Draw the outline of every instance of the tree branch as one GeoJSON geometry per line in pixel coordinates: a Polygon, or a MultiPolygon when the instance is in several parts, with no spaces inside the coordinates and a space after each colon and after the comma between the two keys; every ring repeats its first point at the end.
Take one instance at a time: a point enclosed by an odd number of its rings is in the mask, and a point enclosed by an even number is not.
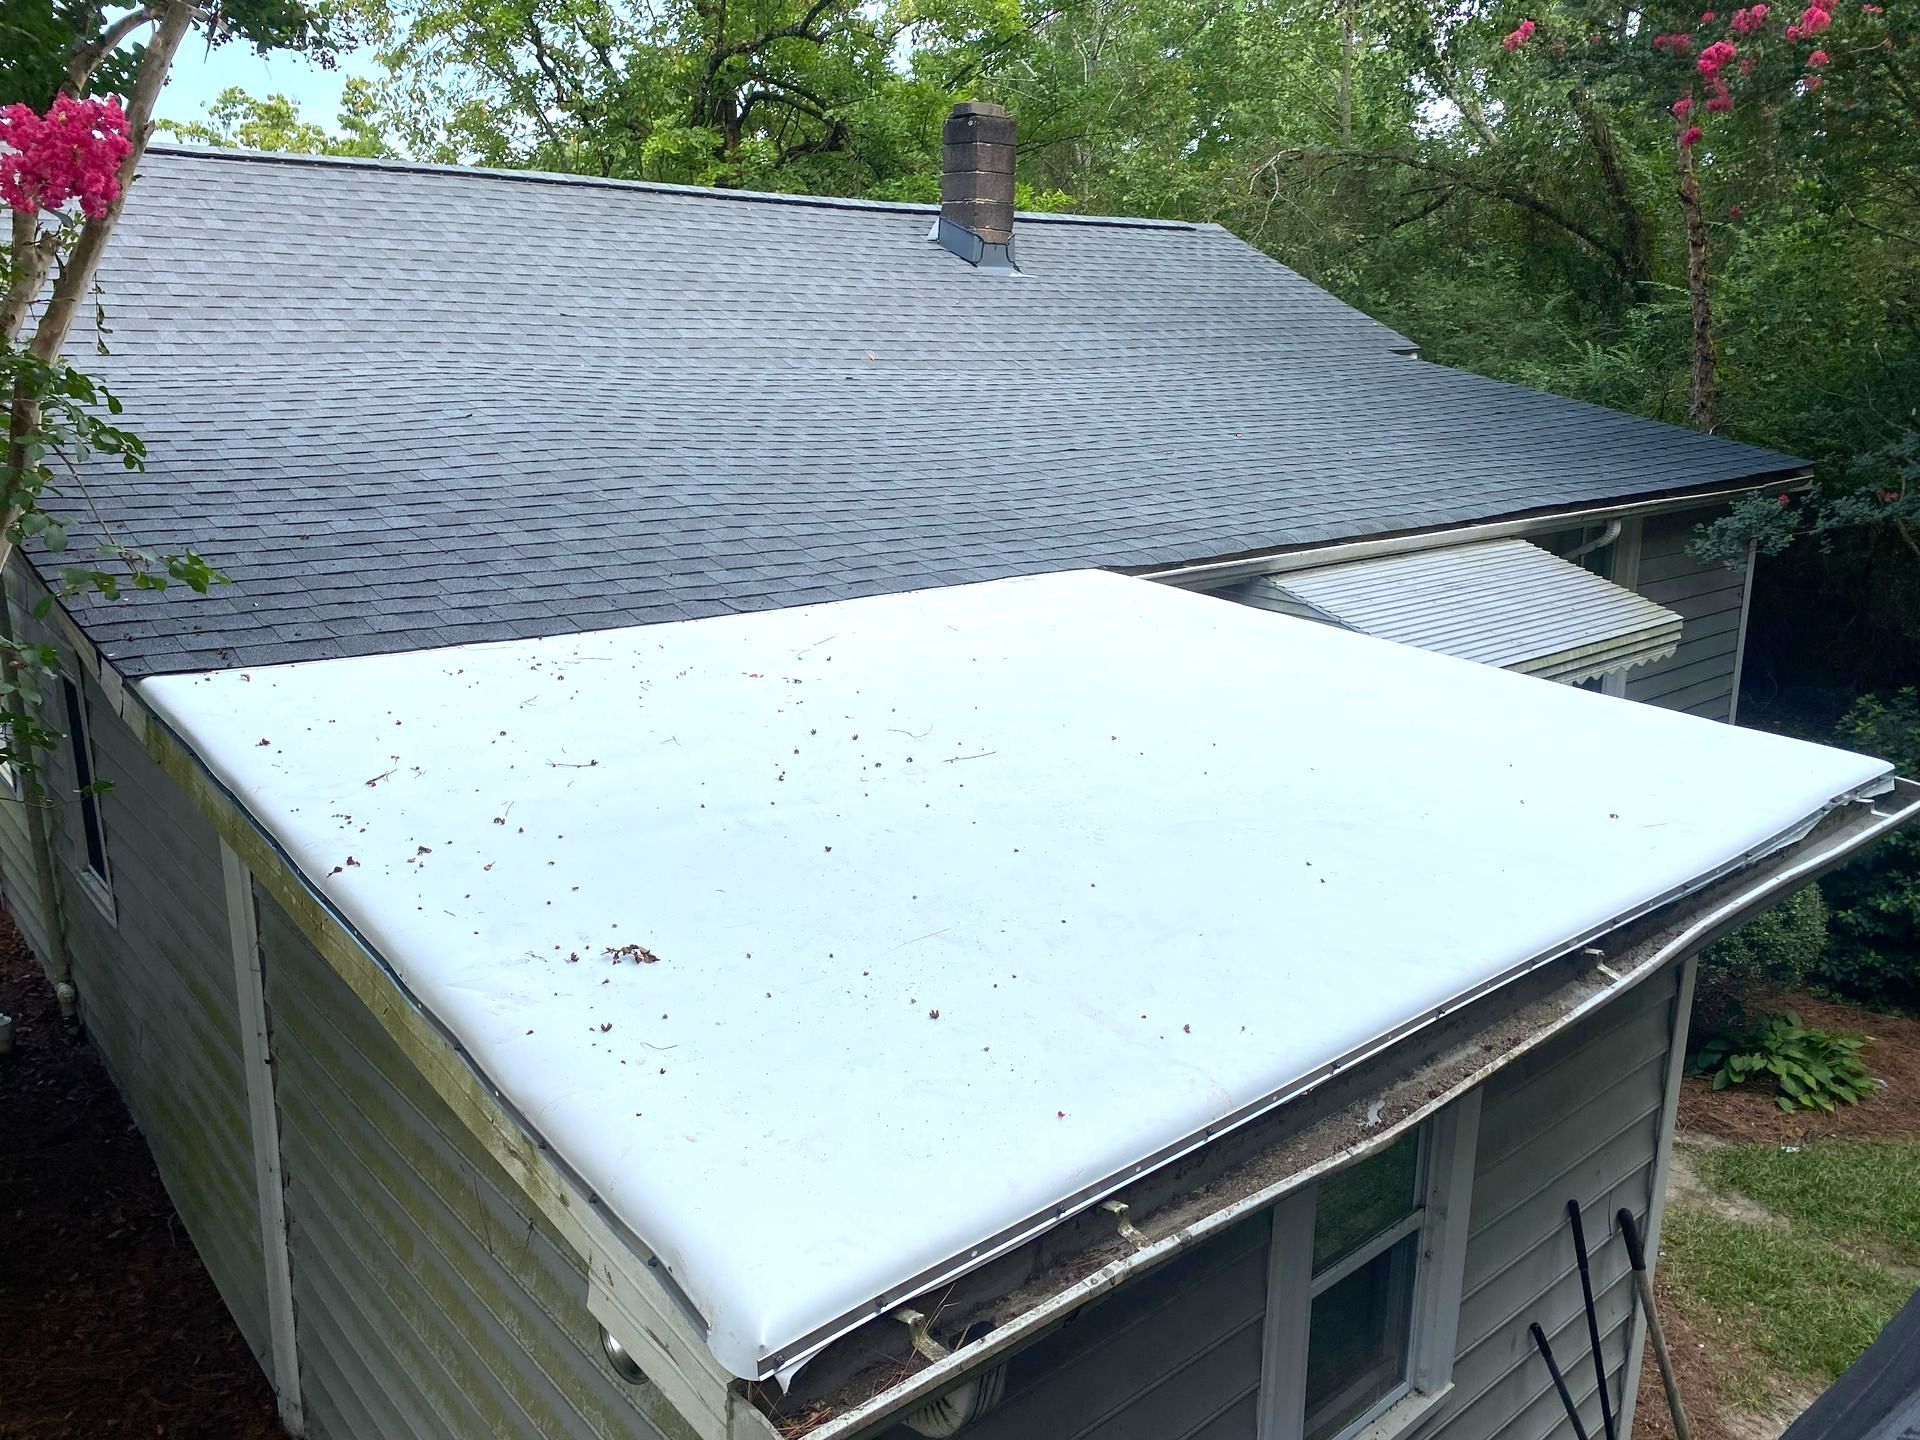
{"type": "Polygon", "coordinates": [[[150,6],[143,6],[122,17],[111,25],[95,40],[77,48],[70,55],[62,88],[63,93],[77,98],[84,95],[95,71],[101,62],[138,29],[159,19],[161,12],[150,6]]]}
{"type": "Polygon", "coordinates": [[[1255,169],[1254,175],[1295,161],[1317,159],[1390,164],[1420,172],[1440,176],[1465,189],[1501,199],[1551,222],[1605,258],[1624,280],[1630,273],[1626,258],[1617,246],[1587,225],[1537,195],[1511,182],[1475,174],[1472,170],[1402,152],[1380,151],[1351,147],[1308,147],[1279,151],[1255,169]]]}

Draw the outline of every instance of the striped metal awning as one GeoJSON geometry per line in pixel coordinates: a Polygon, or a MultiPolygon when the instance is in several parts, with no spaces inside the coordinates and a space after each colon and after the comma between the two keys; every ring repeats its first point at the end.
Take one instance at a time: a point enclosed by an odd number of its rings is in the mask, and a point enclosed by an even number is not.
{"type": "Polygon", "coordinates": [[[1342,563],[1259,578],[1221,593],[1246,604],[1557,681],[1573,683],[1671,656],[1680,640],[1683,617],[1523,540],[1504,539],[1342,563]]]}

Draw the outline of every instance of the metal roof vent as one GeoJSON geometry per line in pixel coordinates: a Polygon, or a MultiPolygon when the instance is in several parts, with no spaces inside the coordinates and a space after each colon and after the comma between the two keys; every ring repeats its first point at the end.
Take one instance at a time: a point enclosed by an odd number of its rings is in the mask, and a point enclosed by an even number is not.
{"type": "Polygon", "coordinates": [[[943,125],[942,211],[930,238],[984,273],[1019,275],[1013,252],[1015,123],[1000,105],[980,102],[956,103],[943,125]]]}

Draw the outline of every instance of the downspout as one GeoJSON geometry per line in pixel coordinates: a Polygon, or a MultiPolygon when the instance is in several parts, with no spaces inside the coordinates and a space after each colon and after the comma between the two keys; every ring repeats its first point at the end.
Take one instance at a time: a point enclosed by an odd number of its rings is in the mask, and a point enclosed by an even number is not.
{"type": "Polygon", "coordinates": [[[1560,558],[1570,562],[1574,562],[1591,553],[1610,545],[1617,540],[1621,532],[1623,521],[1616,517],[1608,523],[1600,536],[1575,548],[1560,558]]]}
{"type": "MultiPolygon", "coordinates": [[[[34,883],[44,909],[44,940],[47,954],[40,956],[43,970],[54,989],[63,1019],[73,1019],[76,1009],[76,992],[71,980],[71,966],[65,944],[50,841],[46,820],[46,798],[33,767],[18,767],[22,785],[21,803],[25,812],[34,883]]],[[[11,592],[4,587],[4,572],[0,572],[0,672],[18,695],[21,670],[15,648],[11,592]]]]}

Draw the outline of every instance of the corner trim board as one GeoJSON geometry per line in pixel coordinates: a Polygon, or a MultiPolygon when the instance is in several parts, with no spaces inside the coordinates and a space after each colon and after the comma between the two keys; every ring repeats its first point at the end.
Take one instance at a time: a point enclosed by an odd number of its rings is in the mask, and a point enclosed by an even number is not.
{"type": "Polygon", "coordinates": [[[1747,551],[1735,651],[1731,693],[1727,723],[1737,725],[1737,720],[1755,572],[1757,561],[1757,542],[1750,541],[1747,551]]]}
{"type": "Polygon", "coordinates": [[[306,1434],[300,1379],[277,1109],[252,873],[223,839],[221,851],[235,981],[237,1019],[240,1030],[254,1164],[272,1356],[272,1380],[283,1425],[292,1437],[306,1434]]]}
{"type": "MultiPolygon", "coordinates": [[[[1652,1174],[1643,1240],[1650,1281],[1657,1269],[1661,1229],[1677,1125],[1677,1109],[1684,1072],[1690,1016],[1698,969],[1698,952],[1685,960],[1679,976],[1667,1066],[1661,1124],[1652,1174]]],[[[1646,1348],[1647,1320],[1644,1310],[1636,1304],[1628,1331],[1628,1347],[1621,1373],[1618,1402],[1619,1434],[1630,1438],[1640,1375],[1646,1348]]]]}

